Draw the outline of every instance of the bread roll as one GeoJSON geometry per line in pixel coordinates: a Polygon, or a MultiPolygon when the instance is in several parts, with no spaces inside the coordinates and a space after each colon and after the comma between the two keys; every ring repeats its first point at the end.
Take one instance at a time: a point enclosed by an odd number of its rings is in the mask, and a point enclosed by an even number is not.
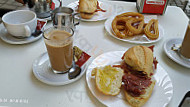
{"type": "Polygon", "coordinates": [[[118,94],[119,94],[122,83],[123,70],[119,68],[115,67],[111,67],[110,65],[108,66],[96,68],[93,69],[91,75],[94,76],[95,76],[95,80],[97,89],[101,92],[106,95],[110,95],[114,96],[118,94]]]}
{"type": "Polygon", "coordinates": [[[153,53],[151,49],[147,47],[143,46],[134,46],[126,51],[124,54],[124,62],[128,65],[130,66],[129,72],[124,75],[127,77],[127,76],[130,78],[128,78],[123,77],[124,85],[124,87],[127,87],[124,92],[125,94],[126,99],[129,103],[131,105],[134,107],[140,107],[145,104],[150,97],[154,88],[156,80],[152,80],[153,68],[153,53]],[[131,73],[133,76],[133,77],[130,75],[131,73]],[[139,92],[142,91],[143,93],[139,92]],[[146,74],[148,75],[143,75],[146,74]],[[149,85],[144,85],[147,84],[149,85]],[[141,74],[138,74],[139,73],[141,74]]]}
{"type": "Polygon", "coordinates": [[[147,47],[143,46],[135,46],[131,48],[126,51],[124,55],[124,59],[125,63],[132,67],[134,70],[138,71],[142,71],[148,75],[149,77],[152,72],[153,74],[153,53],[151,49],[147,47]]]}
{"type": "Polygon", "coordinates": [[[88,13],[94,13],[96,11],[97,7],[97,2],[99,1],[95,0],[79,0],[79,12],[88,13]]]}
{"type": "Polygon", "coordinates": [[[94,15],[94,13],[80,13],[80,14],[83,19],[91,19],[94,15]]]}

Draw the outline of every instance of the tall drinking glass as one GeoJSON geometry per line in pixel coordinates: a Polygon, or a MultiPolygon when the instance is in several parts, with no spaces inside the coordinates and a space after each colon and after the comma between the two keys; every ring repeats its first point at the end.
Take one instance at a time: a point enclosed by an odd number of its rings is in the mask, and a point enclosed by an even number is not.
{"type": "Polygon", "coordinates": [[[45,44],[47,49],[48,54],[51,66],[52,69],[54,73],[65,73],[69,71],[72,66],[73,58],[73,36],[74,32],[72,28],[63,26],[54,26],[50,28],[46,30],[45,30],[43,35],[45,44]]]}
{"type": "Polygon", "coordinates": [[[189,24],[186,30],[186,33],[182,43],[182,45],[180,49],[180,54],[184,57],[190,61],[190,26],[189,24]]]}

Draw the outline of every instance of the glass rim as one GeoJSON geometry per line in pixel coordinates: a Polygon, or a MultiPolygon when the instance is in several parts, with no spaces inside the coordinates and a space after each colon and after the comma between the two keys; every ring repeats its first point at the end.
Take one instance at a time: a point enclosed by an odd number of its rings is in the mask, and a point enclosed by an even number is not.
{"type": "MultiPolygon", "coordinates": [[[[74,33],[74,31],[71,27],[65,26],[59,26],[55,25],[49,28],[44,30],[43,33],[43,38],[47,40],[51,40],[50,39],[44,36],[46,31],[47,31],[53,28],[60,28],[58,27],[62,28],[66,28],[71,29],[72,33],[68,33],[72,35],[68,37],[64,40],[64,41],[73,37],[74,33]]],[[[65,31],[65,30],[64,29],[64,31],[65,31]]],[[[67,32],[67,31],[66,30],[66,32],[67,32]]]]}

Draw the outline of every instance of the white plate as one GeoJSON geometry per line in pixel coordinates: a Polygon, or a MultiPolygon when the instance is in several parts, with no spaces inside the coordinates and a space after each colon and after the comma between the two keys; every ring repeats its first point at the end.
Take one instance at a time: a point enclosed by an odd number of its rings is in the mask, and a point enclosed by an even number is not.
{"type": "Polygon", "coordinates": [[[57,86],[61,85],[65,85],[76,81],[82,77],[86,70],[87,64],[89,60],[81,67],[81,71],[80,76],[79,74],[76,78],[72,79],[69,79],[68,77],[68,73],[62,74],[57,74],[53,73],[53,72],[49,66],[50,65],[49,58],[47,53],[42,54],[39,58],[38,58],[34,61],[33,66],[33,72],[36,78],[42,82],[47,84],[57,86]]]}
{"type": "Polygon", "coordinates": [[[190,61],[185,59],[182,57],[181,56],[178,52],[171,50],[171,47],[174,45],[172,44],[181,45],[183,40],[184,39],[178,38],[172,38],[174,39],[170,39],[165,42],[164,46],[164,50],[167,56],[172,59],[172,60],[185,67],[190,68],[190,61]]]}
{"type": "MultiPolygon", "coordinates": [[[[89,88],[93,95],[102,103],[107,106],[114,107],[130,107],[130,106],[125,99],[123,92],[116,96],[107,96],[101,93],[96,89],[95,82],[95,78],[91,76],[91,72],[93,68],[102,66],[109,65],[120,64],[121,62],[121,58],[124,53],[124,51],[114,51],[112,52],[104,53],[93,60],[91,64],[89,66],[86,72],[86,80],[89,88]]],[[[157,68],[158,69],[154,71],[154,76],[153,76],[156,81],[156,83],[154,89],[150,98],[146,103],[144,106],[145,107],[165,107],[170,101],[173,95],[173,86],[170,78],[166,71],[158,64],[157,68]]]]}
{"type": "Polygon", "coordinates": [[[131,38],[123,39],[119,38],[116,36],[115,35],[115,34],[112,29],[112,22],[115,17],[116,16],[114,16],[110,17],[110,18],[106,20],[105,24],[105,28],[106,30],[109,34],[110,35],[115,38],[119,40],[131,43],[142,44],[153,43],[159,41],[162,37],[163,35],[164,37],[164,30],[160,24],[159,27],[159,35],[158,39],[154,40],[152,40],[148,39],[145,35],[135,36],[131,38]]]}
{"type": "Polygon", "coordinates": [[[25,38],[19,38],[13,37],[11,34],[10,35],[4,27],[0,30],[0,38],[5,42],[11,44],[24,44],[33,42],[38,40],[42,37],[42,33],[36,37],[32,36],[25,38]]]}
{"type": "MultiPolygon", "coordinates": [[[[82,21],[97,21],[104,20],[108,18],[114,14],[114,11],[113,6],[104,2],[100,2],[99,0],[99,4],[100,8],[103,8],[101,9],[106,10],[106,12],[102,12],[100,11],[96,12],[94,16],[90,19],[83,19],[81,18],[82,21]]],[[[77,14],[78,5],[78,1],[71,3],[68,5],[66,6],[72,8],[77,14]]],[[[80,17],[76,16],[77,19],[80,19],[78,18],[80,17]]]]}

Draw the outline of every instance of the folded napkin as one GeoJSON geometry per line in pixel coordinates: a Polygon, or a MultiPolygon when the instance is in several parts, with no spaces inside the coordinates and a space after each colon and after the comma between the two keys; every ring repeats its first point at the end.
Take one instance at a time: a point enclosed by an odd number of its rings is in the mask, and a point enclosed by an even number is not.
{"type": "Polygon", "coordinates": [[[38,19],[37,21],[37,25],[36,30],[40,30],[46,25],[47,21],[38,19]]]}
{"type": "Polygon", "coordinates": [[[88,59],[92,56],[89,55],[85,52],[80,49],[76,46],[74,46],[74,53],[75,63],[80,67],[82,67],[83,63],[84,65],[87,60],[88,62],[88,59]]]}

